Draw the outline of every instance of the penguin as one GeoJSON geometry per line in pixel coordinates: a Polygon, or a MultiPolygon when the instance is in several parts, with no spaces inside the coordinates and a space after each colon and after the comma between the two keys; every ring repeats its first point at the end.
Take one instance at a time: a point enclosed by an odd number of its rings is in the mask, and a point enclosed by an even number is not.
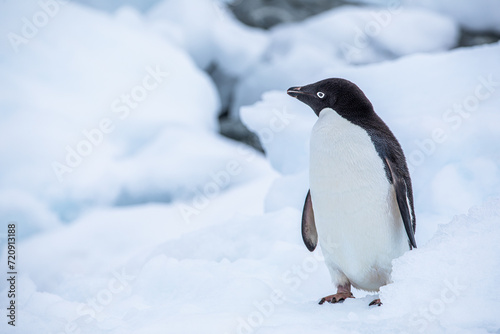
{"type": "MultiPolygon", "coordinates": [[[[350,287],[377,293],[381,287],[391,282],[392,261],[407,251],[417,247],[415,239],[416,222],[411,179],[402,147],[387,125],[375,112],[371,102],[356,84],[341,78],[330,78],[305,86],[288,88],[287,93],[310,107],[318,117],[310,136],[310,165],[309,178],[310,188],[307,193],[303,209],[301,230],[303,240],[309,251],[313,252],[319,242],[328,269],[338,293],[322,298],[318,304],[342,302],[347,298],[354,298],[350,287]]],[[[380,299],[376,299],[368,305],[382,305],[380,299]]]]}

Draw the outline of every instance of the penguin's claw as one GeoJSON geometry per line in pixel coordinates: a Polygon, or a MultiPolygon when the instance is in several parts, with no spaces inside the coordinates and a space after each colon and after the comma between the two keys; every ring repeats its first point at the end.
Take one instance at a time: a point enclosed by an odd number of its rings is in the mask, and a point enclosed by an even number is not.
{"type": "Polygon", "coordinates": [[[331,303],[338,303],[342,302],[347,298],[355,298],[351,292],[342,292],[344,293],[339,293],[332,295],[327,296],[322,298],[319,303],[320,306],[326,302],[331,303]]]}
{"type": "Polygon", "coordinates": [[[372,301],[369,305],[370,306],[376,305],[377,306],[381,306],[382,304],[382,303],[380,299],[376,299],[372,301]]]}

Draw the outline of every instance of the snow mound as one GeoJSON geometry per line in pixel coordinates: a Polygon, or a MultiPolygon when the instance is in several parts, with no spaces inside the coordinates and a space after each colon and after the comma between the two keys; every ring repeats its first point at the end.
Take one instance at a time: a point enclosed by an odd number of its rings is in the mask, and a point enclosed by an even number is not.
{"type": "MultiPolygon", "coordinates": [[[[162,38],[154,24],[147,22],[141,14],[130,8],[124,8],[114,14],[103,13],[71,3],[50,2],[47,8],[42,2],[29,1],[22,4],[11,2],[5,4],[7,10],[2,10],[0,30],[10,37],[1,41],[2,105],[3,115],[0,130],[8,141],[0,142],[0,154],[3,162],[0,168],[0,183],[4,189],[14,189],[28,193],[50,211],[56,212],[63,221],[72,221],[87,208],[97,206],[128,205],[153,201],[164,202],[188,198],[210,183],[212,174],[226,173],[228,163],[236,162],[236,170],[228,182],[222,180],[221,190],[251,178],[268,169],[263,159],[246,147],[215,135],[220,102],[215,86],[206,73],[200,70],[185,51],[176,44],[177,28],[172,24],[163,27],[171,32],[171,40],[162,38]],[[20,27],[16,17],[49,17],[47,13],[53,14],[48,23],[32,32],[33,36],[25,38],[32,22],[20,27]]],[[[39,219],[34,219],[31,233],[55,225],[42,213],[39,219]]],[[[240,49],[241,53],[248,54],[247,49],[240,49]]]]}
{"type": "Polygon", "coordinates": [[[309,131],[316,120],[315,114],[309,110],[307,106],[298,104],[283,92],[268,92],[263,95],[263,100],[252,106],[242,107],[241,112],[241,116],[242,120],[247,127],[258,135],[262,145],[271,164],[276,170],[283,174],[289,174],[298,172],[303,170],[308,167],[309,137],[309,131]]]}
{"type": "MultiPolygon", "coordinates": [[[[226,11],[221,1],[115,0],[103,4],[93,0],[79,0],[110,11],[102,12],[63,0],[3,2],[0,14],[0,92],[0,221],[17,223],[17,327],[0,324],[0,332],[108,334],[191,333],[441,333],[498,332],[499,276],[500,200],[496,199],[500,185],[500,88],[500,44],[446,51],[456,44],[458,27],[496,27],[496,4],[489,7],[472,9],[464,2],[436,1],[436,6],[449,6],[439,14],[421,8],[435,6],[418,1],[420,7],[339,8],[301,23],[279,26],[268,32],[243,26],[226,11]],[[285,94],[287,87],[309,83],[328,77],[345,77],[360,86],[402,143],[412,172],[417,210],[417,248],[394,261],[393,283],[381,289],[382,307],[367,307],[376,296],[355,290],[355,298],[336,305],[317,305],[318,299],[335,291],[320,251],[308,252],[300,237],[300,216],[308,184],[309,133],[316,117],[308,107],[285,94]],[[217,135],[217,115],[229,101],[231,84],[238,90],[233,104],[247,126],[259,135],[267,157],[247,146],[217,135]],[[219,97],[208,71],[223,93],[219,97]],[[450,218],[476,205],[467,215],[450,218]],[[143,14],[123,3],[137,6],[143,14]]],[[[7,263],[6,230],[0,233],[0,263],[7,263]]],[[[0,295],[6,296],[11,284],[1,279],[0,295]]]]}
{"type": "Polygon", "coordinates": [[[227,74],[233,76],[241,75],[249,69],[262,55],[267,46],[268,37],[262,30],[248,27],[235,19],[229,12],[222,1],[206,0],[189,0],[180,2],[173,0],[164,0],[158,4],[148,13],[148,17],[159,24],[166,22],[179,27],[182,37],[182,46],[188,51],[199,67],[205,69],[211,66],[218,66],[227,74]]]}
{"type": "Polygon", "coordinates": [[[495,311],[499,304],[500,294],[494,287],[500,278],[500,247],[498,241],[500,237],[500,199],[494,199],[479,207],[471,208],[468,214],[455,217],[449,224],[440,226],[436,234],[424,247],[408,253],[394,261],[393,276],[394,283],[382,288],[380,295],[384,302],[383,314],[406,319],[408,332],[454,332],[471,330],[475,328],[482,328],[490,333],[500,330],[500,322],[495,311]],[[477,280],[480,272],[481,279],[477,280]]]}
{"type": "Polygon", "coordinates": [[[271,41],[264,58],[251,69],[237,85],[231,112],[237,113],[240,107],[256,102],[264,91],[289,88],[291,82],[302,80],[311,81],[318,81],[326,69],[337,69],[349,64],[364,64],[393,59],[415,53],[429,53],[447,50],[456,45],[459,35],[459,28],[450,18],[425,10],[404,8],[399,5],[381,9],[344,6],[310,18],[303,22],[278,26],[271,30],[271,41]]]}
{"type": "MultiPolygon", "coordinates": [[[[77,327],[82,333],[149,333],[154,331],[195,333],[201,331],[213,333],[284,332],[297,333],[366,332],[437,333],[442,332],[497,331],[500,327],[495,311],[500,300],[495,288],[499,278],[500,199],[492,200],[443,226],[429,242],[394,261],[393,283],[382,288],[380,293],[384,306],[378,308],[368,307],[368,303],[377,296],[354,291],[356,298],[337,305],[317,305],[318,298],[334,290],[320,252],[308,253],[300,237],[300,211],[293,207],[262,215],[261,200],[269,182],[236,188],[220,196],[191,223],[186,223],[175,206],[143,206],[124,210],[108,209],[93,213],[55,233],[40,235],[23,243],[21,248],[33,255],[23,261],[23,274],[20,278],[24,296],[19,300],[21,333],[30,333],[35,328],[42,328],[49,333],[77,327]],[[66,252],[42,246],[56,241],[66,252]],[[88,240],[94,240],[94,247],[88,248],[88,240]],[[51,266],[41,259],[51,257],[51,266]],[[76,254],[80,261],[73,261],[76,254]]],[[[5,283],[1,282],[0,291],[5,292],[5,283]]]]}
{"type": "Polygon", "coordinates": [[[126,206],[140,203],[155,202],[171,202],[177,200],[187,200],[191,198],[216,196],[233,186],[247,182],[270,172],[270,168],[262,155],[243,144],[217,136],[212,133],[187,128],[170,126],[165,128],[146,146],[134,153],[107,161],[105,173],[99,171],[103,161],[89,162],[86,166],[87,173],[82,173],[78,170],[68,177],[63,188],[51,189],[51,200],[57,211],[74,218],[83,210],[97,206],[115,205],[126,206]],[[80,203],[79,207],[74,208],[73,203],[80,203]]]}
{"type": "Polygon", "coordinates": [[[144,12],[148,10],[157,3],[162,0],[109,0],[104,2],[99,0],[74,0],[75,2],[90,6],[94,8],[111,12],[118,10],[123,9],[124,6],[128,6],[133,7],[142,12],[144,12]]]}
{"type": "MultiPolygon", "coordinates": [[[[428,9],[447,16],[453,19],[466,29],[476,31],[491,31],[500,32],[500,5],[498,1],[494,0],[480,0],[472,2],[465,0],[436,0],[432,1],[426,0],[405,0],[401,3],[406,7],[415,7],[428,9]]],[[[370,4],[377,4],[383,7],[388,7],[392,6],[394,2],[389,0],[355,0],[358,2],[364,2],[370,4]]]]}

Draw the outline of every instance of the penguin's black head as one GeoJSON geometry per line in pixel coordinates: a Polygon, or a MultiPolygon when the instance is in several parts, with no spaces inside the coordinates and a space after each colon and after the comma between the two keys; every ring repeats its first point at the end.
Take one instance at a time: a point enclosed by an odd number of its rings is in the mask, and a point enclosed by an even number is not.
{"type": "Polygon", "coordinates": [[[330,78],[315,83],[300,87],[292,87],[288,89],[287,94],[296,98],[311,107],[318,117],[322,109],[329,108],[334,110],[342,116],[348,119],[352,117],[359,117],[364,113],[373,111],[373,107],[368,99],[358,86],[347,80],[339,78],[330,78]]]}

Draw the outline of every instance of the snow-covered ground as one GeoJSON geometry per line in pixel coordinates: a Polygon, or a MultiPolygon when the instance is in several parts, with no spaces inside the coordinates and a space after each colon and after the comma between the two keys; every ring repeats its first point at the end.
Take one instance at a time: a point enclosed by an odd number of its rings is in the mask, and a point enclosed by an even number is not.
{"type": "Polygon", "coordinates": [[[376,1],[381,7],[342,7],[298,23],[282,25],[267,31],[246,27],[234,19],[221,2],[203,0],[147,2],[141,13],[129,6],[108,13],[73,2],[57,0],[23,1],[6,0],[0,4],[0,190],[0,292],[1,333],[395,333],[494,333],[500,331],[500,293],[496,287],[500,272],[500,43],[456,49],[461,28],[500,31],[499,4],[489,1],[464,3],[453,7],[450,1],[416,1],[406,6],[376,1]],[[354,290],[356,298],[337,305],[316,305],[319,298],[335,291],[319,250],[309,254],[300,237],[300,215],[308,184],[308,136],[316,118],[311,109],[284,94],[287,87],[309,83],[328,77],[345,77],[359,85],[400,140],[412,171],[417,219],[417,248],[394,261],[393,282],[380,290],[383,307],[367,307],[374,295],[354,290]],[[231,108],[231,117],[240,118],[260,139],[266,154],[218,135],[217,118],[223,104],[231,108]],[[16,327],[8,325],[7,225],[15,221],[17,232],[16,327]],[[214,81],[206,72],[214,70],[227,79],[226,85],[214,81]]]}

